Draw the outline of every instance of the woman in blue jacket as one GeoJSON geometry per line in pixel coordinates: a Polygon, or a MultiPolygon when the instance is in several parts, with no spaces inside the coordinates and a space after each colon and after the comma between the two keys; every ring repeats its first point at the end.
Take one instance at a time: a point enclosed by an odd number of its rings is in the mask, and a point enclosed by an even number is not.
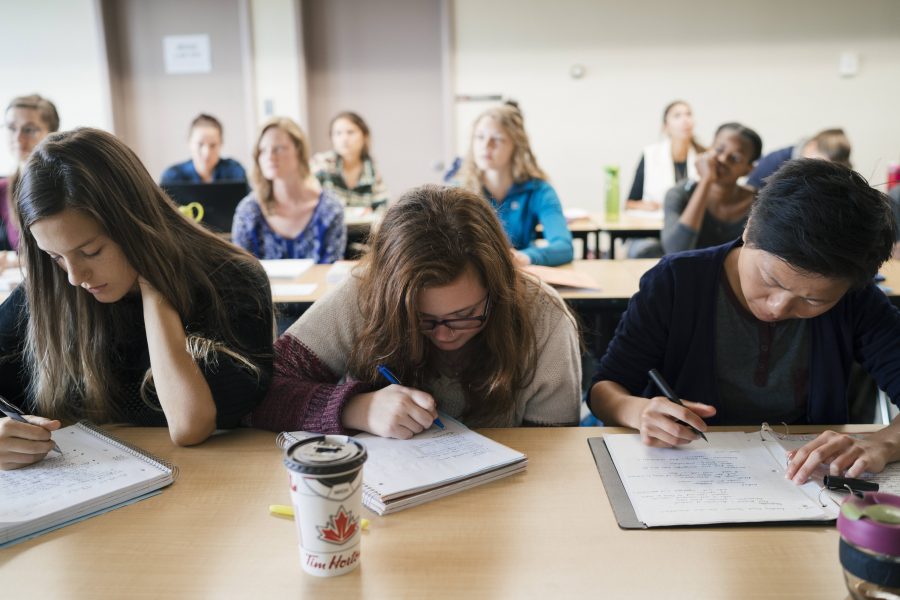
{"type": "Polygon", "coordinates": [[[558,196],[538,165],[530,146],[521,112],[514,106],[504,105],[484,111],[475,122],[470,148],[459,174],[459,183],[468,190],[486,197],[496,211],[510,240],[515,261],[522,265],[531,264],[553,266],[571,262],[573,258],[572,234],[568,229],[558,196]],[[541,248],[533,244],[537,236],[536,227],[542,225],[544,238],[549,243],[541,248]]]}

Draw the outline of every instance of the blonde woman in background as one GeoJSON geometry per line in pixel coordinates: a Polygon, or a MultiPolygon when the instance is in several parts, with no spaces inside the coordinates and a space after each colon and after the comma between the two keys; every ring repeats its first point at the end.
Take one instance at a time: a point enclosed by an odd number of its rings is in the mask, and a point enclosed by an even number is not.
{"type": "Polygon", "coordinates": [[[520,265],[532,264],[553,266],[571,262],[573,258],[572,236],[567,226],[559,199],[533,154],[524,125],[523,115],[516,106],[502,105],[485,111],[475,121],[469,150],[458,175],[457,182],[466,189],[487,199],[498,215],[511,244],[515,262],[520,265]],[[547,245],[540,247],[535,245],[537,224],[542,225],[547,245]]]}
{"type": "Polygon", "coordinates": [[[285,117],[273,117],[262,125],[253,154],[252,192],[237,205],[232,227],[232,241],[260,259],[311,258],[318,263],[331,263],[343,257],[346,244],[346,230],[342,205],[328,190],[324,190],[309,170],[309,145],[303,132],[295,122],[285,117]]]}
{"type": "MultiPolygon", "coordinates": [[[[38,143],[51,133],[59,129],[60,120],[55,105],[48,100],[36,94],[14,98],[7,107],[4,117],[4,123],[9,136],[10,151],[18,166],[24,164],[38,143]]],[[[17,250],[19,243],[19,231],[12,213],[10,202],[11,190],[14,186],[16,176],[15,172],[10,178],[0,178],[0,250],[17,250]]]]}

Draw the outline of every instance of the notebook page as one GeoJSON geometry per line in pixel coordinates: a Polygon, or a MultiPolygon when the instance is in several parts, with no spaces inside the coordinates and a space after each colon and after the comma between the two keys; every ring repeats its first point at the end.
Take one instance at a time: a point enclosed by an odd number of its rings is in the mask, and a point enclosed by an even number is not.
{"type": "Polygon", "coordinates": [[[20,469],[0,472],[0,526],[37,519],[110,496],[119,497],[127,495],[126,490],[141,489],[152,482],[167,478],[170,474],[124,450],[107,443],[74,424],[53,433],[53,440],[57,442],[64,454],[52,452],[42,462],[20,469]]]}
{"type": "Polygon", "coordinates": [[[638,518],[649,526],[666,526],[753,522],[805,520],[825,520],[829,518],[821,507],[784,478],[782,469],[754,435],[740,432],[708,432],[709,445],[699,440],[681,448],[652,448],[644,445],[637,434],[608,435],[604,440],[638,518]]]}
{"type": "Polygon", "coordinates": [[[389,439],[366,434],[355,435],[367,448],[368,458],[364,466],[364,480],[367,487],[383,497],[405,493],[446,482],[464,478],[501,465],[524,459],[524,455],[470,430],[454,419],[441,415],[446,430],[434,426],[408,440],[389,439]]]}

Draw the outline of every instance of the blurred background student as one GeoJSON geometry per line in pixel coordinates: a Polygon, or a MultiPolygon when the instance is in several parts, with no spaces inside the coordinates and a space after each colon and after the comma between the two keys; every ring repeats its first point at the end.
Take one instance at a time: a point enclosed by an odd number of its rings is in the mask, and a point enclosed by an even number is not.
{"type": "Polygon", "coordinates": [[[694,118],[690,105],[682,100],[676,100],[666,106],[663,114],[662,131],[665,137],[660,141],[645,147],[638,165],[625,208],[636,210],[657,211],[662,217],[662,205],[666,194],[675,184],[687,179],[699,179],[695,164],[697,155],[705,151],[704,147],[698,143],[694,136],[694,118]]]}
{"type": "Polygon", "coordinates": [[[17,163],[16,170],[10,177],[0,179],[0,246],[0,250],[18,250],[20,234],[13,215],[11,200],[11,191],[16,180],[18,171],[27,160],[38,143],[49,134],[59,129],[60,119],[56,108],[52,102],[36,94],[15,97],[7,106],[4,116],[4,122],[8,133],[11,154],[17,163]]]}
{"type": "Polygon", "coordinates": [[[467,190],[486,198],[497,213],[510,241],[516,263],[522,265],[532,264],[553,266],[571,262],[574,254],[571,233],[568,229],[559,199],[554,189],[547,181],[547,176],[537,163],[525,130],[523,116],[517,106],[503,105],[484,111],[475,121],[469,150],[458,174],[458,183],[467,190]],[[544,247],[536,245],[538,223],[543,227],[543,237],[548,241],[544,247]]]}
{"type": "Polygon", "coordinates": [[[761,153],[762,143],[760,136],[753,130],[738,123],[725,123],[718,128],[711,148],[698,157],[696,165],[699,178],[675,186],[666,194],[664,224],[661,236],[661,243],[666,254],[693,249],[719,245],[735,239],[741,236],[755,195],[755,189],[738,184],[738,180],[750,173],[761,153]]]}
{"type": "Polygon", "coordinates": [[[797,158],[811,158],[827,160],[852,169],[850,158],[851,150],[851,144],[843,129],[834,128],[821,131],[808,140],[771,152],[761,159],[748,177],[747,185],[759,190],[765,185],[765,180],[781,167],[784,162],[797,158]]]}
{"type": "Polygon", "coordinates": [[[261,259],[312,258],[318,263],[331,263],[343,257],[346,241],[343,206],[331,191],[323,189],[309,169],[309,145],[301,128],[291,119],[284,117],[273,117],[262,125],[253,153],[252,192],[240,202],[236,210],[232,227],[232,241],[261,259]]]}
{"type": "Polygon", "coordinates": [[[209,183],[215,181],[246,181],[247,177],[244,169],[236,160],[221,157],[223,138],[223,128],[219,120],[209,114],[200,114],[192,121],[189,131],[189,139],[190,159],[167,168],[163,173],[160,181],[161,185],[181,183],[209,183]]]}
{"type": "Polygon", "coordinates": [[[360,207],[374,209],[386,207],[389,198],[388,193],[379,173],[376,169],[370,153],[370,129],[361,116],[353,112],[346,111],[340,113],[332,119],[329,129],[333,149],[328,151],[315,154],[311,161],[311,170],[324,189],[330,191],[345,207],[360,207]]]}

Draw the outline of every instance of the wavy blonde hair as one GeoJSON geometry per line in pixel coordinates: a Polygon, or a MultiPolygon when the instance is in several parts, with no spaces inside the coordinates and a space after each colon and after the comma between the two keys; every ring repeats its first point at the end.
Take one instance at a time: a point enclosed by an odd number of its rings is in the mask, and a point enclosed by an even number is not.
{"type": "Polygon", "coordinates": [[[509,105],[502,105],[484,111],[474,122],[468,151],[460,169],[459,182],[462,187],[478,195],[482,194],[484,172],[478,168],[475,162],[473,148],[475,131],[478,125],[483,119],[490,118],[498,125],[509,138],[514,146],[511,162],[513,180],[517,183],[521,183],[530,179],[548,179],[544,171],[538,166],[536,158],[532,152],[528,136],[525,129],[523,116],[519,108],[509,105]]]}
{"type": "MultiPolygon", "coordinates": [[[[217,271],[228,265],[253,277],[262,277],[256,259],[181,215],[174,204],[155,183],[134,152],[110,133],[86,128],[47,136],[23,167],[14,194],[22,237],[20,251],[26,274],[24,282],[28,313],[23,361],[30,376],[29,394],[39,414],[50,417],[73,418],[85,417],[102,422],[118,418],[112,401],[119,393],[109,351],[120,343],[134,313],[119,302],[104,305],[69,283],[65,272],[38,247],[30,228],[36,221],[69,210],[78,210],[97,221],[114,242],[119,245],[129,264],[167,299],[185,322],[210,322],[209,338],[189,334],[186,348],[199,363],[215,363],[219,354],[227,354],[259,376],[255,362],[262,357],[245,355],[241,344],[233,335],[225,302],[212,279],[217,271]]],[[[146,371],[140,393],[151,408],[162,410],[148,400],[147,387],[152,381],[151,370],[146,371]]]]}
{"type": "Polygon", "coordinates": [[[264,214],[270,214],[275,202],[272,186],[272,182],[264,177],[259,166],[260,144],[262,138],[269,129],[276,128],[286,133],[291,139],[297,151],[301,180],[306,178],[310,173],[310,147],[304,132],[296,122],[287,117],[273,117],[262,123],[253,151],[253,167],[251,175],[251,183],[264,214]]]}
{"type": "Polygon", "coordinates": [[[517,395],[532,381],[537,363],[537,342],[532,317],[533,307],[540,301],[555,301],[572,317],[563,304],[544,292],[539,283],[514,266],[504,231],[493,209],[480,197],[460,188],[428,185],[407,191],[387,212],[356,275],[359,279],[359,308],[368,317],[350,355],[348,372],[355,378],[378,388],[384,384],[375,366],[388,363],[403,383],[422,389],[439,374],[437,361],[440,351],[419,331],[418,304],[422,289],[447,285],[462,275],[467,268],[473,268],[490,297],[489,315],[482,330],[467,343],[466,361],[458,375],[467,405],[462,417],[473,426],[503,425],[515,409],[517,395]]]}

